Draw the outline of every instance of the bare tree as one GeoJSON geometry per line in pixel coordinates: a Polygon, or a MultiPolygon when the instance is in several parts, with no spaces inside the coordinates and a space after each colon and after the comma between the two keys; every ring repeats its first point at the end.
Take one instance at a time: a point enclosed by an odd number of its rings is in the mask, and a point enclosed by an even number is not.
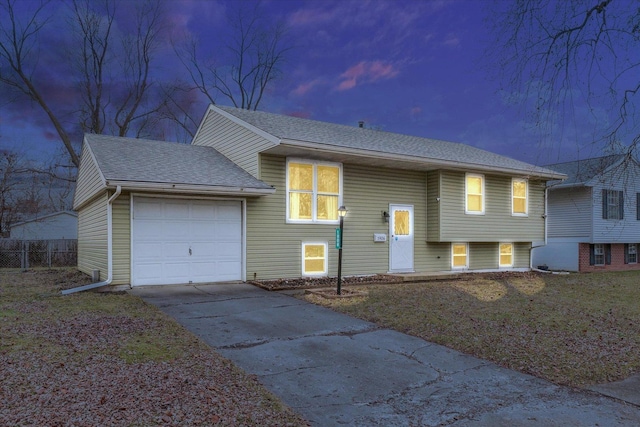
{"type": "Polygon", "coordinates": [[[511,2],[498,2],[490,18],[496,40],[489,52],[508,87],[527,102],[540,128],[550,131],[552,127],[560,127],[571,121],[588,121],[592,126],[592,142],[610,152],[634,148],[640,141],[640,112],[636,108],[640,87],[640,8],[637,3],[617,0],[565,0],[519,0],[511,2]]]}
{"type": "Polygon", "coordinates": [[[37,65],[39,35],[44,26],[48,23],[51,17],[45,14],[45,7],[50,2],[42,1],[28,18],[21,22],[15,14],[15,0],[5,0],[0,6],[0,15],[4,15],[4,19],[0,19],[0,76],[0,82],[5,84],[19,91],[37,103],[46,114],[57,132],[74,165],[79,166],[79,157],[74,148],[69,134],[64,128],[60,120],[47,101],[45,95],[34,78],[34,69],[37,65]]]}
{"type": "Polygon", "coordinates": [[[0,81],[37,102],[54,126],[73,164],[78,167],[79,157],[72,143],[70,133],[75,128],[92,133],[110,133],[120,136],[150,134],[154,123],[163,118],[161,111],[168,104],[162,89],[152,73],[158,48],[158,38],[163,29],[163,10],[161,0],[143,0],[133,3],[127,3],[116,0],[72,0],[70,4],[71,23],[75,38],[74,48],[66,53],[59,63],[67,63],[70,56],[73,67],[69,72],[70,78],[78,83],[77,91],[71,95],[78,97],[81,107],[72,119],[65,117],[66,129],[61,118],[65,114],[55,107],[41,86],[42,74],[37,73],[40,56],[41,37],[46,26],[52,23],[53,17],[47,14],[48,1],[43,1],[29,14],[16,15],[16,0],[0,0],[0,14],[4,13],[4,18],[0,17],[0,81]],[[133,27],[128,33],[121,24],[115,32],[114,27],[119,9],[133,7],[133,27]]]}
{"type": "MultiPolygon", "coordinates": [[[[222,96],[232,102],[235,107],[256,111],[266,91],[272,82],[280,76],[281,70],[291,46],[286,38],[287,28],[283,22],[277,22],[272,25],[261,11],[259,3],[249,10],[241,6],[230,13],[229,20],[232,30],[224,45],[224,54],[212,51],[203,59],[200,54],[202,46],[193,38],[176,48],[180,60],[188,71],[195,89],[202,93],[210,103],[215,104],[218,96],[222,96]]],[[[216,49],[213,45],[209,44],[210,49],[216,49]]]]}
{"type": "Polygon", "coordinates": [[[7,237],[9,233],[9,227],[18,217],[18,212],[17,201],[19,194],[20,175],[22,172],[22,161],[17,153],[12,152],[8,150],[2,150],[0,153],[0,237],[7,237]]]}

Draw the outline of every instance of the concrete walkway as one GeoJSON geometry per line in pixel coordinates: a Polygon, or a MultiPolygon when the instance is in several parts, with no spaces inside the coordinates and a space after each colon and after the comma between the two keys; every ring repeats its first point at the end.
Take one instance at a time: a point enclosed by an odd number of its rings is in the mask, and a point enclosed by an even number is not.
{"type": "Polygon", "coordinates": [[[426,341],[322,308],[280,293],[268,292],[247,284],[147,287],[132,289],[132,293],[157,306],[247,372],[255,374],[264,385],[315,426],[442,426],[640,426],[640,407],[593,392],[562,387],[537,378],[499,367],[492,363],[469,356],[426,341]]]}

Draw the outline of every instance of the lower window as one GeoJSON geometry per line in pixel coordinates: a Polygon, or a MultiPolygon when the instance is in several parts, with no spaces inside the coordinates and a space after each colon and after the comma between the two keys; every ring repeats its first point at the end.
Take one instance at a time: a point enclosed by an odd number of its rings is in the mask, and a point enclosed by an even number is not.
{"type": "Polygon", "coordinates": [[[457,244],[452,244],[452,268],[457,269],[464,268],[468,268],[468,245],[465,243],[460,244],[456,243],[457,244]]]}
{"type": "Polygon", "coordinates": [[[316,243],[302,243],[302,276],[327,276],[327,260],[328,244],[325,242],[316,243]]]}
{"type": "Polygon", "coordinates": [[[628,244],[627,247],[627,252],[626,256],[627,260],[627,263],[632,264],[637,263],[637,244],[628,244]]]}
{"type": "Polygon", "coordinates": [[[595,244],[594,247],[594,264],[597,265],[605,265],[605,251],[604,244],[595,244]]]}
{"type": "Polygon", "coordinates": [[[499,245],[499,267],[513,267],[513,244],[509,243],[503,243],[499,245]]]}

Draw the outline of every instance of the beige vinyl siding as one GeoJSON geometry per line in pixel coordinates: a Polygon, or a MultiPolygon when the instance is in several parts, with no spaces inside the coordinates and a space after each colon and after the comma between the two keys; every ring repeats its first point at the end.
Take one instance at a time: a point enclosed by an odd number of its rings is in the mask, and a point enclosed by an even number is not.
{"type": "MultiPolygon", "coordinates": [[[[428,272],[447,271],[451,270],[451,248],[450,243],[446,242],[441,243],[426,243],[426,258],[418,265],[424,265],[424,268],[420,268],[416,267],[416,271],[421,272],[428,272]]],[[[422,242],[416,242],[416,246],[422,245],[422,242]]]]}
{"type": "Polygon", "coordinates": [[[576,187],[572,188],[562,188],[549,190],[548,195],[548,238],[563,237],[582,237],[589,238],[591,235],[592,213],[591,196],[591,189],[587,187],[576,187]]]}
{"type": "Polygon", "coordinates": [[[76,182],[73,206],[76,211],[79,207],[105,188],[105,184],[90,149],[86,143],[82,150],[80,165],[76,182]]]}
{"type": "Polygon", "coordinates": [[[440,171],[427,172],[427,233],[426,240],[432,242],[436,242],[440,241],[440,204],[438,200],[440,197],[440,171]]]}
{"type": "Polygon", "coordinates": [[[539,241],[544,239],[544,186],[538,181],[529,181],[528,190],[528,216],[524,217],[511,215],[511,176],[498,176],[485,174],[485,213],[481,215],[465,214],[465,176],[464,172],[443,171],[439,173],[441,178],[440,207],[440,241],[463,242],[527,241],[539,241]]]}
{"type": "MultiPolygon", "coordinates": [[[[344,222],[343,275],[386,273],[389,267],[389,242],[373,243],[373,233],[383,233],[389,235],[389,224],[383,221],[382,212],[389,210],[389,204],[409,204],[414,206],[415,246],[415,270],[425,271],[430,261],[425,241],[426,227],[426,178],[424,172],[401,171],[378,168],[373,174],[368,167],[343,164],[343,202],[349,211],[344,222]]],[[[286,192],[285,178],[286,158],[266,155],[261,155],[262,180],[276,187],[276,194],[247,201],[247,279],[267,279],[272,278],[297,277],[301,276],[301,242],[328,242],[328,270],[330,276],[336,276],[338,252],[335,248],[335,230],[339,225],[309,224],[285,224],[286,192]]],[[[435,253],[442,254],[437,248],[431,252],[431,258],[437,259],[435,253]]]]}
{"type": "Polygon", "coordinates": [[[108,273],[107,238],[107,212],[108,194],[105,192],[98,197],[78,212],[78,269],[87,274],[92,274],[92,271],[96,269],[100,270],[100,280],[106,280],[108,273]]]}
{"type": "Polygon", "coordinates": [[[469,244],[469,257],[468,264],[470,270],[489,269],[497,269],[499,266],[499,256],[498,252],[499,248],[499,243],[494,243],[474,242],[469,244]]]}
{"type": "Polygon", "coordinates": [[[259,161],[258,153],[274,146],[274,144],[263,137],[245,128],[210,109],[198,134],[191,144],[208,146],[212,147],[255,177],[260,178],[259,161]]]}
{"type": "Polygon", "coordinates": [[[112,240],[113,284],[130,284],[131,247],[130,218],[130,195],[123,193],[112,203],[112,229],[113,235],[112,240]]]}
{"type": "Polygon", "coordinates": [[[514,244],[514,268],[529,268],[531,263],[530,262],[531,247],[532,247],[531,243],[527,242],[519,242],[514,244]]]}

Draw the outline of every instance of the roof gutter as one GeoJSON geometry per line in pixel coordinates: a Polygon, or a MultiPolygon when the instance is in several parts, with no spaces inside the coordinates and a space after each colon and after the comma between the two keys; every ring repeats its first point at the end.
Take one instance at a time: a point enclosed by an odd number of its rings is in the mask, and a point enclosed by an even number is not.
{"type": "Polygon", "coordinates": [[[238,187],[212,186],[192,184],[181,184],[133,181],[107,180],[106,185],[111,188],[116,187],[122,187],[129,191],[142,191],[173,192],[179,191],[180,193],[195,194],[223,195],[246,196],[258,196],[267,195],[275,193],[275,188],[238,187]]]}
{"type": "Polygon", "coordinates": [[[78,287],[65,290],[62,291],[62,295],[66,295],[110,285],[113,279],[113,261],[112,222],[112,204],[121,193],[122,189],[120,185],[118,185],[114,194],[108,199],[107,212],[107,252],[108,275],[106,280],[78,287]]]}

